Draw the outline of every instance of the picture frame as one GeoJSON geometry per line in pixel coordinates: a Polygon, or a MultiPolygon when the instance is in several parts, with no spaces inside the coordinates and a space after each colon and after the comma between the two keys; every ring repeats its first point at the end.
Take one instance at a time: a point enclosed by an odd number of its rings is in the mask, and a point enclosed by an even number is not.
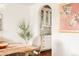
{"type": "Polygon", "coordinates": [[[78,33],[79,31],[79,3],[70,3],[68,4],[60,4],[60,8],[59,6],[60,10],[60,31],[63,32],[67,32],[65,33],[69,32],[69,33],[73,32],[76,33],[74,32],[78,33]]]}

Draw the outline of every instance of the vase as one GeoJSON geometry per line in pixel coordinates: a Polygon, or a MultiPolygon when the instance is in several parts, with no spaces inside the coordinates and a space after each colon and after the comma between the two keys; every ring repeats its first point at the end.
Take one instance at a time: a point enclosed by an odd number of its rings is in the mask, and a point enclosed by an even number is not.
{"type": "Polygon", "coordinates": [[[26,47],[28,44],[28,40],[26,38],[25,43],[26,47]]]}
{"type": "Polygon", "coordinates": [[[28,40],[28,41],[27,45],[30,46],[32,46],[32,40],[28,40]]]}

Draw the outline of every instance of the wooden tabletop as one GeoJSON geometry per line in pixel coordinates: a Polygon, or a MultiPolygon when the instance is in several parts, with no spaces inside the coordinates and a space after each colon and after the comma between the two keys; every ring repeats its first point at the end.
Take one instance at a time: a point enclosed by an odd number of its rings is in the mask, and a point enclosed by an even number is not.
{"type": "Polygon", "coordinates": [[[2,49],[0,49],[0,56],[2,56],[14,53],[22,52],[26,52],[31,51],[35,49],[37,49],[37,47],[31,46],[26,46],[22,44],[9,44],[6,48],[2,49]]]}

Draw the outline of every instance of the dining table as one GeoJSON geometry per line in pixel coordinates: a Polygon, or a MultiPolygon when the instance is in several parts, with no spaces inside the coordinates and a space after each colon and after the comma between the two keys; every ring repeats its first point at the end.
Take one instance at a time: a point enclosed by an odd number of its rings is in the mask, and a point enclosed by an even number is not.
{"type": "Polygon", "coordinates": [[[0,56],[4,56],[15,53],[26,53],[24,54],[28,55],[28,53],[38,48],[33,46],[21,44],[9,44],[8,46],[2,49],[0,49],[0,56]]]}

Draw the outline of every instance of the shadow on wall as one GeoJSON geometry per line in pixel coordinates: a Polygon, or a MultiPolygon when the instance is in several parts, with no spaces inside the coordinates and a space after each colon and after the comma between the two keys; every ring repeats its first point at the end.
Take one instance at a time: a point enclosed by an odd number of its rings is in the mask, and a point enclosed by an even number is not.
{"type": "Polygon", "coordinates": [[[63,43],[59,41],[57,41],[56,43],[55,41],[54,48],[53,46],[54,51],[53,55],[56,56],[63,56],[64,54],[63,47],[64,49],[63,44],[63,43]]]}

